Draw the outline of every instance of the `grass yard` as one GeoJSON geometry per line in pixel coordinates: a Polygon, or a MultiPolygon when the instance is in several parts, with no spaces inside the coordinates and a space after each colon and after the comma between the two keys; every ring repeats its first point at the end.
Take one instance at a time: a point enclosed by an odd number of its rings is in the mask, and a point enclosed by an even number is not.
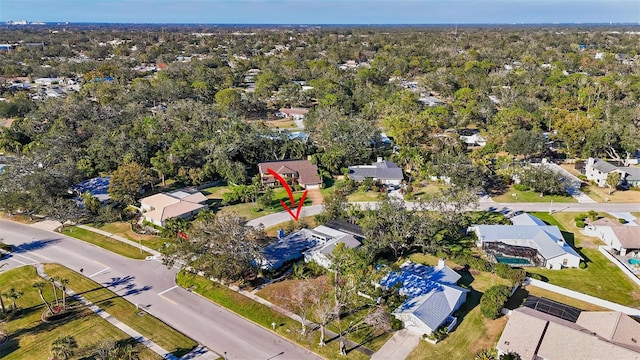
{"type": "Polygon", "coordinates": [[[609,309],[603,308],[593,304],[585,302],[553,292],[534,286],[527,286],[525,290],[531,295],[538,297],[542,297],[556,301],[588,311],[610,311],[609,309]]]}
{"type": "Polygon", "coordinates": [[[264,122],[268,127],[283,128],[296,128],[297,126],[293,120],[286,118],[282,118],[284,119],[272,120],[265,120],[264,122]]]}
{"type": "Polygon", "coordinates": [[[186,354],[198,344],[181,333],[167,325],[160,320],[148,314],[141,316],[136,315],[137,311],[135,306],[128,301],[99,284],[60,265],[52,264],[46,264],[45,269],[46,273],[51,276],[58,276],[62,278],[66,278],[70,280],[68,287],[109,313],[115,318],[126,324],[159,345],[166,350],[179,357],[186,354]]]}
{"type": "Polygon", "coordinates": [[[222,195],[225,193],[231,192],[231,190],[228,185],[224,184],[226,185],[219,185],[203,189],[203,190],[200,191],[209,199],[218,200],[222,201],[222,195]]]}
{"type": "MultiPolygon", "coordinates": [[[[56,323],[45,323],[40,320],[45,308],[32,284],[45,280],[37,276],[34,266],[25,266],[16,269],[0,273],[0,292],[6,292],[12,287],[24,293],[17,301],[17,306],[23,309],[23,314],[17,318],[0,325],[0,329],[10,336],[4,344],[0,345],[0,358],[7,360],[38,359],[50,359],[51,343],[61,336],[71,336],[76,340],[78,347],[75,351],[74,358],[93,359],[95,345],[102,340],[111,340],[123,345],[132,344],[142,360],[151,360],[160,359],[160,356],[151,351],[79,303],[72,301],[67,302],[68,307],[74,309],[74,314],[56,323]]],[[[52,286],[46,286],[42,291],[47,300],[53,300],[52,286]]]]}
{"type": "Polygon", "coordinates": [[[495,202],[502,203],[525,202],[545,203],[549,203],[552,201],[555,203],[577,203],[576,199],[570,196],[545,195],[541,197],[539,193],[531,191],[522,191],[516,190],[512,187],[509,187],[507,191],[500,195],[492,196],[492,198],[495,202]]]}
{"type": "Polygon", "coordinates": [[[634,283],[614,264],[598,251],[597,245],[601,244],[600,240],[583,235],[575,225],[573,219],[578,213],[565,213],[561,212],[551,215],[544,213],[531,213],[548,223],[559,227],[568,243],[574,246],[578,252],[587,261],[587,268],[583,269],[575,268],[570,269],[554,270],[535,268],[531,268],[529,272],[541,275],[545,281],[560,286],[628,306],[635,307],[640,306],[640,287],[634,283]]]}
{"type": "MultiPolygon", "coordinates": [[[[259,211],[257,211],[253,203],[243,203],[225,206],[220,207],[219,211],[224,212],[234,212],[248,220],[250,220],[270,214],[279,212],[284,210],[280,202],[282,199],[290,208],[291,206],[288,194],[284,188],[274,188],[274,197],[271,205],[259,211]]],[[[293,193],[296,209],[298,203],[304,192],[305,191],[297,191],[293,193]]],[[[311,200],[307,198],[304,203],[306,205],[311,205],[311,200]]]]}
{"type": "Polygon", "coordinates": [[[151,255],[152,254],[142,251],[138,248],[114,239],[80,228],[73,226],[63,227],[62,233],[68,236],[70,236],[100,247],[107,250],[129,258],[142,260],[151,255]]]}
{"type": "Polygon", "coordinates": [[[444,184],[430,183],[425,184],[419,184],[413,186],[413,193],[405,195],[405,200],[410,201],[420,200],[423,197],[429,195],[437,194],[440,190],[448,188],[449,186],[444,184]]]}
{"type": "Polygon", "coordinates": [[[89,225],[125,238],[129,240],[133,241],[137,243],[140,240],[143,246],[146,246],[152,249],[158,250],[163,246],[166,240],[154,235],[139,235],[132,230],[130,223],[126,222],[114,222],[98,226],[97,224],[89,225]]]}
{"type": "MultiPolygon", "coordinates": [[[[276,321],[277,325],[275,332],[279,335],[315,352],[328,359],[344,359],[339,355],[338,342],[334,341],[328,342],[326,347],[321,348],[317,344],[319,340],[319,331],[314,331],[303,337],[299,332],[300,326],[299,322],[293,320],[271,309],[221,285],[213,282],[203,277],[181,271],[177,277],[177,281],[180,286],[187,288],[232,311],[258,324],[267,329],[271,330],[271,323],[276,321]]],[[[349,351],[349,359],[369,359],[365,355],[357,351],[349,351]]]]}
{"type": "Polygon", "coordinates": [[[614,191],[609,195],[609,188],[601,188],[594,185],[589,185],[586,189],[582,189],[586,194],[594,200],[601,203],[609,202],[612,203],[640,203],[640,191],[633,190],[619,191],[614,191]]]}
{"type": "MultiPolygon", "coordinates": [[[[508,285],[508,281],[490,273],[482,272],[472,274],[465,272],[459,283],[469,287],[471,291],[468,295],[467,301],[458,312],[457,316],[459,324],[455,330],[444,340],[434,345],[422,340],[415,350],[406,358],[412,360],[425,359],[473,359],[476,353],[482,349],[493,347],[497,341],[508,319],[504,316],[495,320],[486,319],[480,312],[479,304],[482,293],[492,286],[500,284],[508,285]]],[[[429,265],[436,265],[438,260],[435,256],[429,255],[415,254],[410,256],[410,260],[429,265]]],[[[456,264],[448,263],[449,267],[456,268],[456,264]]]]}
{"type": "MultiPolygon", "coordinates": [[[[289,233],[287,227],[293,228],[296,224],[293,219],[288,222],[271,227],[265,229],[266,236],[277,237],[279,229],[285,229],[287,236],[290,232],[289,233]]],[[[305,217],[300,217],[299,222],[300,224],[304,224],[306,228],[311,229],[319,225],[316,221],[314,216],[309,216],[305,217]]]]}
{"type": "Polygon", "coordinates": [[[372,191],[363,192],[361,191],[357,191],[347,196],[347,200],[350,202],[375,202],[381,200],[385,194],[384,192],[372,191]]]}

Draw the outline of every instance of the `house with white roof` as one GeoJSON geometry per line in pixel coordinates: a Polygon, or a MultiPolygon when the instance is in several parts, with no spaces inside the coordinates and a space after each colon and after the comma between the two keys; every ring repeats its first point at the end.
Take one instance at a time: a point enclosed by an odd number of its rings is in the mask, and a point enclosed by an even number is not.
{"type": "Polygon", "coordinates": [[[439,260],[438,265],[434,267],[426,266],[408,261],[401,265],[400,271],[391,271],[379,284],[388,289],[398,285],[400,294],[407,296],[407,300],[391,313],[397,318],[402,321],[405,328],[421,336],[430,334],[445,326],[447,332],[452,331],[457,324],[457,318],[452,315],[464,304],[469,290],[455,285],[461,276],[446,265],[444,260],[439,260]]]}
{"type": "Polygon", "coordinates": [[[543,221],[534,216],[525,213],[511,218],[512,225],[473,225],[467,230],[474,232],[477,237],[477,246],[482,248],[492,260],[515,266],[536,266],[556,269],[578,267],[582,258],[564,239],[558,227],[546,225],[543,221]]]}
{"type": "Polygon", "coordinates": [[[397,164],[383,159],[379,157],[376,162],[370,165],[366,165],[348,166],[349,172],[347,176],[351,179],[358,182],[370,178],[377,182],[387,185],[400,185],[404,178],[403,172],[401,168],[399,168],[397,164]]]}
{"type": "Polygon", "coordinates": [[[640,253],[640,226],[634,223],[627,225],[620,224],[619,222],[606,218],[602,218],[588,224],[583,230],[586,235],[598,237],[609,246],[618,252],[621,256],[625,256],[630,253],[635,252],[640,253]]]}
{"type": "Polygon", "coordinates": [[[183,189],[165,193],[161,193],[149,196],[140,200],[142,214],[145,220],[150,222],[158,226],[164,226],[168,219],[179,217],[179,218],[190,219],[202,210],[208,208],[207,204],[203,204],[208,200],[200,191],[189,189],[183,189]]]}

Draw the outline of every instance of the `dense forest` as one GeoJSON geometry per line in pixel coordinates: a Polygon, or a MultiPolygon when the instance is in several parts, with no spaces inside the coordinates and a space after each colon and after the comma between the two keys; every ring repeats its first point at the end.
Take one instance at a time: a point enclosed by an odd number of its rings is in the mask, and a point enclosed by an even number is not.
{"type": "Polygon", "coordinates": [[[411,181],[444,175],[461,187],[491,189],[508,180],[510,163],[535,157],[576,158],[595,156],[617,159],[635,157],[640,144],[640,112],[636,105],[640,96],[639,33],[623,28],[604,27],[402,28],[366,28],[286,27],[275,28],[194,27],[88,27],[67,25],[50,27],[7,27],[0,29],[0,42],[13,45],[0,53],[1,98],[0,118],[14,120],[0,129],[0,150],[7,165],[0,175],[0,209],[45,214],[63,220],[80,216],[68,193],[72,184],[99,175],[119,176],[136,187],[116,190],[114,199],[124,204],[134,202],[140,186],[153,186],[168,178],[182,185],[197,185],[220,179],[236,184],[250,184],[260,161],[311,157],[325,177],[341,174],[348,165],[368,163],[383,155],[401,165],[411,181]],[[286,131],[266,124],[284,107],[310,108],[304,122],[309,141],[289,136],[286,131]],[[485,147],[467,148],[457,134],[477,130],[488,141],[485,147]],[[55,78],[65,96],[44,96],[45,89],[33,83],[38,78],[55,78]],[[385,134],[394,141],[390,147],[380,134],[385,134]],[[73,91],[62,85],[77,84],[73,91]]]}

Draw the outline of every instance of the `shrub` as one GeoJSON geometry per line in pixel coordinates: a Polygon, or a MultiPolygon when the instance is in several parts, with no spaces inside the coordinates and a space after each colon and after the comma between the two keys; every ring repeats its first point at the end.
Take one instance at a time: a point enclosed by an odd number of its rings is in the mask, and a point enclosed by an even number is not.
{"type": "Polygon", "coordinates": [[[628,223],[627,222],[627,220],[623,218],[618,218],[619,223],[624,224],[628,223]]]}
{"type": "Polygon", "coordinates": [[[504,279],[510,280],[513,285],[520,283],[524,280],[526,276],[526,272],[521,269],[515,269],[507,265],[502,263],[494,264],[494,272],[500,277],[504,279]]]}
{"type": "Polygon", "coordinates": [[[513,186],[514,190],[521,191],[526,191],[530,189],[526,186],[522,184],[514,184],[513,186]]]}
{"type": "Polygon", "coordinates": [[[576,227],[580,228],[584,228],[585,226],[585,225],[584,221],[579,220],[581,221],[576,221],[575,226],[576,224],[576,227]]]}
{"type": "Polygon", "coordinates": [[[586,269],[587,265],[586,262],[582,261],[581,261],[579,265],[579,268],[582,269],[586,269]]]}
{"type": "Polygon", "coordinates": [[[392,318],[392,322],[391,326],[392,330],[399,330],[403,328],[403,326],[402,321],[396,318],[392,318]]]}
{"type": "Polygon", "coordinates": [[[598,212],[594,211],[595,210],[590,210],[587,215],[590,220],[594,221],[598,219],[599,217],[599,216],[598,212]]]}
{"type": "Polygon", "coordinates": [[[540,280],[538,281],[543,281],[543,279],[541,275],[536,273],[529,273],[528,275],[531,279],[540,280]]]}
{"type": "Polygon", "coordinates": [[[481,313],[486,317],[492,319],[498,318],[501,314],[501,310],[504,305],[508,299],[510,295],[511,291],[510,287],[503,285],[496,285],[488,289],[483,295],[480,301],[480,305],[481,313]]]}
{"type": "Polygon", "coordinates": [[[574,217],[574,219],[576,222],[579,221],[584,221],[586,219],[587,215],[582,213],[574,217]]]}
{"type": "Polygon", "coordinates": [[[492,264],[486,260],[469,254],[462,254],[460,255],[455,255],[451,256],[451,260],[455,263],[462,265],[466,265],[473,269],[480,271],[484,271],[491,272],[492,270],[492,264]]]}

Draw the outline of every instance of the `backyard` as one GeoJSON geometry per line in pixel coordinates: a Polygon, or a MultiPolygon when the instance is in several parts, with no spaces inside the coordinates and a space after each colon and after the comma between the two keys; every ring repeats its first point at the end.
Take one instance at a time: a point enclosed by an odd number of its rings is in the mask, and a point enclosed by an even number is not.
{"type": "Polygon", "coordinates": [[[576,268],[557,270],[534,268],[529,269],[530,273],[539,275],[543,280],[553,284],[628,306],[635,307],[640,306],[640,287],[634,283],[614,264],[598,251],[597,246],[601,244],[599,239],[586,236],[576,227],[573,219],[578,214],[561,212],[551,215],[544,213],[532,213],[549,224],[559,226],[567,243],[571,244],[586,261],[587,265],[585,269],[576,268]]]}
{"type": "MultiPolygon", "coordinates": [[[[25,266],[0,274],[0,292],[7,292],[11,286],[24,294],[16,302],[19,308],[23,309],[23,313],[17,318],[5,323],[0,323],[0,329],[9,336],[8,340],[0,346],[0,358],[7,360],[36,359],[48,359],[50,355],[51,345],[57,339],[64,336],[71,336],[76,340],[78,347],[73,358],[92,359],[97,344],[103,340],[111,340],[121,345],[131,344],[143,360],[160,359],[160,357],[79,303],[70,300],[66,306],[73,309],[73,315],[54,323],[44,323],[40,317],[46,308],[40,299],[37,290],[32,287],[33,284],[45,280],[36,275],[35,267],[25,266]]],[[[52,287],[46,286],[43,290],[45,298],[49,300],[53,298],[52,287]]],[[[73,281],[69,285],[75,285],[73,281]]]]}

